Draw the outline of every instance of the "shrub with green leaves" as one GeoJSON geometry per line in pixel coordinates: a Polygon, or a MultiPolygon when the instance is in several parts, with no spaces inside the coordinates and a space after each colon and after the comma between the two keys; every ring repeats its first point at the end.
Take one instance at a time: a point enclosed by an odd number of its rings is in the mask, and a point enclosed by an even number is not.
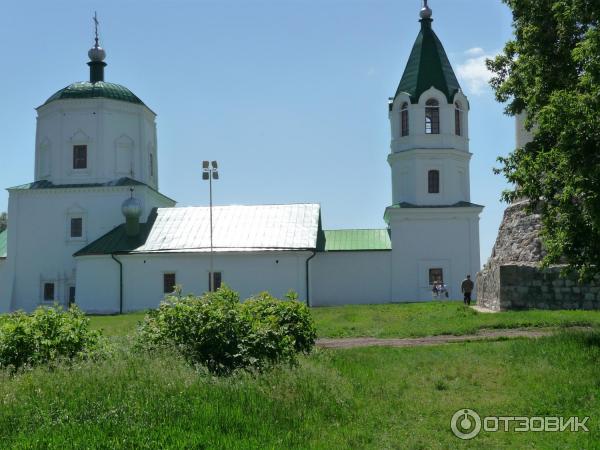
{"type": "Polygon", "coordinates": [[[100,332],[89,329],[89,320],[80,309],[73,305],[69,310],[64,310],[59,305],[52,307],[39,307],[31,315],[20,311],[4,316],[0,319],[0,368],[14,370],[25,367],[57,362],[63,360],[72,360],[86,358],[100,354],[104,350],[100,332]]]}
{"type": "Polygon", "coordinates": [[[306,305],[297,301],[297,295],[292,292],[288,293],[285,301],[280,300],[272,296],[267,292],[263,292],[254,297],[249,299],[242,304],[242,309],[249,321],[265,324],[269,324],[276,328],[281,329],[285,335],[293,338],[293,344],[295,352],[302,352],[306,353],[310,352],[314,345],[317,334],[315,325],[309,309],[306,305]]]}
{"type": "Polygon", "coordinates": [[[139,344],[145,348],[163,347],[174,348],[191,364],[205,366],[211,373],[223,375],[239,369],[250,370],[262,370],[278,363],[295,364],[299,352],[311,352],[316,336],[316,330],[308,308],[294,299],[279,300],[264,292],[242,304],[238,294],[224,285],[214,293],[207,293],[200,297],[190,296],[170,296],[163,301],[158,309],[149,312],[140,326],[138,336],[139,344]]]}

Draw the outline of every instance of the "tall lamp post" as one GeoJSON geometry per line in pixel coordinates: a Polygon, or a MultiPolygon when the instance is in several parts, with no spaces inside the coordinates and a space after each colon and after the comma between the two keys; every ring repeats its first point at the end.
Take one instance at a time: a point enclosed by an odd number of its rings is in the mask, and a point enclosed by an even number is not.
{"type": "Polygon", "coordinates": [[[212,192],[212,180],[218,180],[219,178],[217,161],[209,161],[205,160],[203,163],[203,169],[202,180],[209,180],[209,189],[210,205],[209,209],[210,221],[210,263],[209,286],[209,291],[214,291],[214,262],[213,239],[213,216],[212,211],[213,207],[212,192]]]}

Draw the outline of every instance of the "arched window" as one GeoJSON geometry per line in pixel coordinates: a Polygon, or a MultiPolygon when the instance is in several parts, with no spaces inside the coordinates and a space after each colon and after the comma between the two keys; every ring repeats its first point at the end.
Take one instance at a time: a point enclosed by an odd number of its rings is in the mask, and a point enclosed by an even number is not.
{"type": "Polygon", "coordinates": [[[439,193],[440,191],[440,175],[438,170],[429,170],[428,173],[428,193],[439,193]]]}
{"type": "Polygon", "coordinates": [[[406,102],[402,104],[401,109],[401,136],[408,136],[409,134],[409,123],[408,106],[408,102],[407,104],[406,102]]]}
{"type": "Polygon", "coordinates": [[[426,102],[425,115],[425,134],[440,134],[439,109],[439,105],[438,101],[434,99],[431,99],[426,102]]]}
{"type": "Polygon", "coordinates": [[[459,102],[455,102],[455,133],[458,137],[462,135],[462,114],[463,114],[461,105],[459,102]]]}

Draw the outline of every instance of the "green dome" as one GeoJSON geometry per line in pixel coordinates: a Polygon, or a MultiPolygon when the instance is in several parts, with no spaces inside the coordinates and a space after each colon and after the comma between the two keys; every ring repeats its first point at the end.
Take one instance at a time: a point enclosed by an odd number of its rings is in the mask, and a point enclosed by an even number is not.
{"type": "Polygon", "coordinates": [[[141,99],[134,94],[127,88],[118,84],[101,81],[93,83],[87,82],[76,82],[58,91],[47,100],[44,105],[56,100],[69,99],[80,99],[105,98],[123,101],[136,104],[144,104],[141,99]]]}

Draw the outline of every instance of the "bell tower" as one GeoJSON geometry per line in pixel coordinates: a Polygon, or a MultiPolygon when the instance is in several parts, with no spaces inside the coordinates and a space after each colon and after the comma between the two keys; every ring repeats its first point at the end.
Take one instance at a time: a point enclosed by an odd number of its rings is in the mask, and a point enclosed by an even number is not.
{"type": "Polygon", "coordinates": [[[470,202],[469,161],[471,156],[469,152],[468,125],[469,103],[462,91],[441,42],[432,28],[432,11],[426,3],[420,14],[421,27],[395,95],[389,102],[389,116],[391,127],[391,151],[388,159],[392,172],[392,196],[394,204],[405,203],[416,205],[450,205],[463,201],[470,202]]]}
{"type": "Polygon", "coordinates": [[[391,143],[388,157],[392,178],[392,205],[386,209],[385,218],[392,231],[394,270],[410,273],[410,277],[399,277],[394,288],[394,300],[431,300],[431,284],[441,281],[447,285],[452,297],[458,297],[460,293],[460,281],[467,274],[475,274],[479,268],[479,245],[478,220],[483,207],[470,202],[470,164],[468,115],[469,103],[461,88],[441,42],[433,30],[433,13],[426,0],[420,12],[420,29],[394,97],[390,98],[388,106],[391,129],[391,143]]]}

